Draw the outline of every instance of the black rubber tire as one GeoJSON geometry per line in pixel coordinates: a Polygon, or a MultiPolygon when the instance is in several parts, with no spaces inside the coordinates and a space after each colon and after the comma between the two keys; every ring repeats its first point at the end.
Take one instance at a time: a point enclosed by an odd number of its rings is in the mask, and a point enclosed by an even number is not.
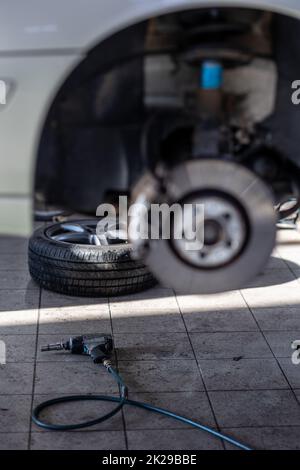
{"type": "Polygon", "coordinates": [[[155,285],[156,281],[153,276],[143,264],[131,258],[131,244],[118,244],[105,247],[61,242],[54,240],[47,235],[48,227],[36,230],[29,241],[28,258],[29,271],[34,281],[45,289],[67,295],[83,297],[98,297],[126,295],[142,291],[155,285]]]}

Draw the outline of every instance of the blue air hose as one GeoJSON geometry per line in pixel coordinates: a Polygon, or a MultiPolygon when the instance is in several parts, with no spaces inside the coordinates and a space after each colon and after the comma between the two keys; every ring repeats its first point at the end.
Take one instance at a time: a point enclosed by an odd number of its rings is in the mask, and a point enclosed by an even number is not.
{"type": "Polygon", "coordinates": [[[247,446],[223,434],[218,432],[211,428],[162,408],[145,403],[128,399],[128,390],[121,377],[115,369],[111,365],[108,360],[104,365],[109,373],[111,374],[119,386],[121,396],[117,397],[104,395],[83,395],[65,396],[43,402],[34,409],[32,415],[32,419],[34,423],[45,430],[60,431],[69,431],[89,427],[104,422],[119,412],[125,406],[132,406],[172,418],[176,420],[208,433],[243,450],[252,450],[247,446]],[[80,401],[97,401],[117,403],[117,406],[110,412],[96,419],[76,424],[68,424],[64,425],[47,423],[41,420],[39,416],[43,410],[58,404],[69,402],[78,402],[80,401]]]}

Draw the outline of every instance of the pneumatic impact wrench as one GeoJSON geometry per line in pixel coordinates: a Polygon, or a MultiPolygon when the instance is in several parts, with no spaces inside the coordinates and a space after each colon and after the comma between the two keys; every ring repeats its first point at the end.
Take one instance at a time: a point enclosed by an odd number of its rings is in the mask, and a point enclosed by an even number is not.
{"type": "Polygon", "coordinates": [[[52,351],[65,350],[69,351],[73,354],[82,355],[86,355],[91,357],[94,363],[99,364],[109,360],[112,354],[113,350],[113,341],[111,335],[107,334],[92,334],[90,335],[84,335],[80,336],[72,337],[67,341],[53,344],[49,344],[41,349],[42,352],[48,351],[52,351]]]}

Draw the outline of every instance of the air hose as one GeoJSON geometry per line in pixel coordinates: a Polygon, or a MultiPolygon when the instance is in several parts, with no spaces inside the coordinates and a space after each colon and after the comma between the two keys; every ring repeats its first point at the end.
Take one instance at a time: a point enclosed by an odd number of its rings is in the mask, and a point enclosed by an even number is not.
{"type": "Polygon", "coordinates": [[[128,390],[121,377],[115,369],[111,365],[110,360],[103,360],[103,364],[106,369],[112,376],[118,385],[120,393],[119,397],[104,395],[81,395],[65,396],[46,401],[40,404],[33,410],[32,417],[33,422],[40,427],[46,430],[57,431],[67,431],[76,430],[92,426],[103,422],[115,415],[125,406],[131,406],[150,411],[176,420],[208,433],[237,447],[242,450],[252,450],[247,446],[223,434],[218,432],[211,428],[194,421],[162,408],[138,401],[128,399],[128,390]],[[79,402],[82,401],[91,401],[112,402],[117,404],[115,408],[110,412],[95,419],[75,424],[53,424],[42,421],[39,417],[42,411],[55,405],[70,402],[79,402]]]}

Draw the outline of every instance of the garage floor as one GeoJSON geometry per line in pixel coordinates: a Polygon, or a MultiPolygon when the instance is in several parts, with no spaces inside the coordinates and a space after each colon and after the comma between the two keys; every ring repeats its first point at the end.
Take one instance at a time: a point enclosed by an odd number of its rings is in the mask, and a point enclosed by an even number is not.
{"type": "MultiPolygon", "coordinates": [[[[165,407],[216,428],[256,448],[271,449],[300,449],[300,366],[293,365],[291,359],[291,342],[300,338],[300,238],[300,234],[293,230],[279,232],[279,244],[264,274],[243,290],[210,297],[190,296],[177,296],[168,288],[157,288],[131,297],[94,300],[66,297],[40,290],[30,279],[26,265],[26,239],[0,238],[0,337],[7,345],[7,364],[0,367],[0,449],[224,449],[223,442],[171,420],[134,409],[126,409],[107,423],[82,432],[62,433],[43,432],[30,423],[30,413],[33,405],[43,400],[63,394],[94,393],[116,393],[116,387],[104,370],[93,365],[89,359],[58,352],[40,354],[40,346],[73,335],[92,332],[112,332],[117,350],[116,357],[117,367],[131,390],[131,397],[165,407]]],[[[103,405],[92,406],[86,403],[80,407],[72,405],[58,407],[51,417],[61,422],[72,420],[87,419],[103,412],[103,405]]]]}

